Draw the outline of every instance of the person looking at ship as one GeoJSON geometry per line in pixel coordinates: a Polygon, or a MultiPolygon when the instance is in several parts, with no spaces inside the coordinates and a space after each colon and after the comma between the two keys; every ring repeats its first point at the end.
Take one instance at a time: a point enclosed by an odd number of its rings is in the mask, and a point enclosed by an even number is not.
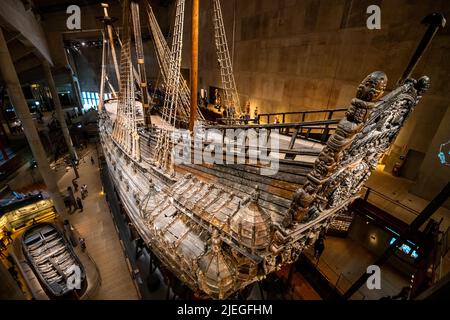
{"type": "Polygon", "coordinates": [[[314,250],[315,252],[314,257],[317,259],[319,259],[325,248],[324,241],[323,237],[321,237],[315,242],[314,246],[314,250]]]}
{"type": "Polygon", "coordinates": [[[72,182],[74,189],[75,192],[79,191],[78,190],[79,185],[77,183],[75,179],[73,179],[72,182]]]}
{"type": "Polygon", "coordinates": [[[86,243],[84,238],[80,237],[79,236],[79,240],[80,246],[82,251],[85,252],[86,248],[86,243]]]}
{"type": "Polygon", "coordinates": [[[87,186],[88,185],[84,184],[83,185],[81,188],[81,194],[83,200],[88,194],[87,186]]]}
{"type": "MultiPolygon", "coordinates": [[[[255,107],[254,113],[254,117],[253,121],[255,124],[259,124],[259,118],[258,107],[255,107]]],[[[249,106],[250,108],[250,102],[248,102],[249,106]]]]}
{"type": "Polygon", "coordinates": [[[78,198],[77,196],[76,201],[78,209],[80,209],[80,212],[83,212],[83,206],[82,201],[79,196],[78,198]]]}
{"type": "Polygon", "coordinates": [[[219,90],[217,89],[215,89],[215,100],[214,105],[215,107],[218,111],[219,113],[221,110],[221,97],[219,93],[219,90]]]}
{"type": "Polygon", "coordinates": [[[278,116],[275,116],[274,124],[279,124],[280,122],[278,118],[278,116]]]}

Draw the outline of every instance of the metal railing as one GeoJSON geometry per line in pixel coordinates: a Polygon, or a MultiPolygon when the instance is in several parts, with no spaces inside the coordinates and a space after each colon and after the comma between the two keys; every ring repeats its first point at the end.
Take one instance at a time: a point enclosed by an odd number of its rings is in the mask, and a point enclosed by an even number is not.
{"type": "Polygon", "coordinates": [[[448,274],[450,267],[448,263],[448,257],[450,249],[450,227],[448,227],[446,231],[441,234],[440,239],[438,246],[436,255],[435,260],[433,272],[432,281],[434,284],[438,282],[448,274]],[[445,261],[447,258],[447,262],[445,261]]]}
{"type": "Polygon", "coordinates": [[[414,209],[403,204],[399,201],[391,198],[369,187],[365,186],[361,190],[360,194],[364,201],[370,203],[387,212],[391,214],[395,213],[395,217],[403,214],[403,216],[411,216],[414,218],[419,215],[420,212],[414,209]]]}
{"type": "MultiPolygon", "coordinates": [[[[338,273],[329,265],[322,259],[316,259],[310,252],[304,251],[303,253],[311,263],[315,266],[316,270],[320,272],[320,273],[336,291],[342,295],[350,288],[353,282],[346,277],[342,272],[338,273]]],[[[362,292],[358,291],[352,296],[352,300],[364,300],[367,298],[362,292]]]]}

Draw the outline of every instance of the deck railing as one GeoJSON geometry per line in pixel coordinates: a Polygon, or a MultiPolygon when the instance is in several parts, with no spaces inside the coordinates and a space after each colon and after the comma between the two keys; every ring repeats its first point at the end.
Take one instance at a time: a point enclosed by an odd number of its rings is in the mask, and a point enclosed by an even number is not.
{"type": "Polygon", "coordinates": [[[323,144],[327,141],[331,134],[333,134],[340,120],[338,119],[333,119],[331,120],[324,120],[303,122],[291,123],[261,124],[250,124],[244,125],[238,124],[216,125],[210,125],[203,127],[206,129],[217,129],[224,133],[227,129],[236,130],[240,129],[243,130],[248,130],[253,129],[258,133],[261,129],[272,130],[277,130],[281,134],[289,135],[291,138],[287,150],[293,150],[295,145],[296,140],[300,138],[314,142],[318,142],[323,144]]]}
{"type": "Polygon", "coordinates": [[[340,119],[344,116],[344,112],[347,111],[347,108],[339,108],[335,109],[331,109],[311,110],[306,111],[286,112],[267,113],[259,114],[257,118],[259,123],[274,123],[277,118],[278,123],[301,122],[317,120],[330,120],[334,118],[340,119]]]}

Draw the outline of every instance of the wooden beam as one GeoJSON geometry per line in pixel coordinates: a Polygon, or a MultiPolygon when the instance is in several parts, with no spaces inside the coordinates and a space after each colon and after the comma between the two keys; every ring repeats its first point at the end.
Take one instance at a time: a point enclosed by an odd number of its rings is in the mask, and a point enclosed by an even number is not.
{"type": "Polygon", "coordinates": [[[192,31],[191,35],[192,47],[190,80],[191,86],[191,103],[189,125],[189,131],[193,132],[195,122],[197,118],[197,114],[198,98],[197,94],[198,92],[198,40],[199,18],[199,0],[192,0],[192,31]]]}
{"type": "Polygon", "coordinates": [[[113,60],[115,72],[117,80],[117,83],[120,84],[120,79],[119,64],[117,60],[117,55],[116,53],[112,26],[110,22],[111,17],[110,19],[108,12],[109,5],[105,3],[101,3],[104,11],[104,20],[108,22],[106,25],[106,29],[107,31],[110,44],[111,53],[113,60]]]}

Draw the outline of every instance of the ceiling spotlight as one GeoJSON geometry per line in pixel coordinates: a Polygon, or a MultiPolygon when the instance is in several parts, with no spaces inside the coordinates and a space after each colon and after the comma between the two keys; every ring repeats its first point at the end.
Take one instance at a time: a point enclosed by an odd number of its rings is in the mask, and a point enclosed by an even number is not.
{"type": "Polygon", "coordinates": [[[87,44],[84,42],[82,42],[81,45],[84,46],[87,44]]]}

